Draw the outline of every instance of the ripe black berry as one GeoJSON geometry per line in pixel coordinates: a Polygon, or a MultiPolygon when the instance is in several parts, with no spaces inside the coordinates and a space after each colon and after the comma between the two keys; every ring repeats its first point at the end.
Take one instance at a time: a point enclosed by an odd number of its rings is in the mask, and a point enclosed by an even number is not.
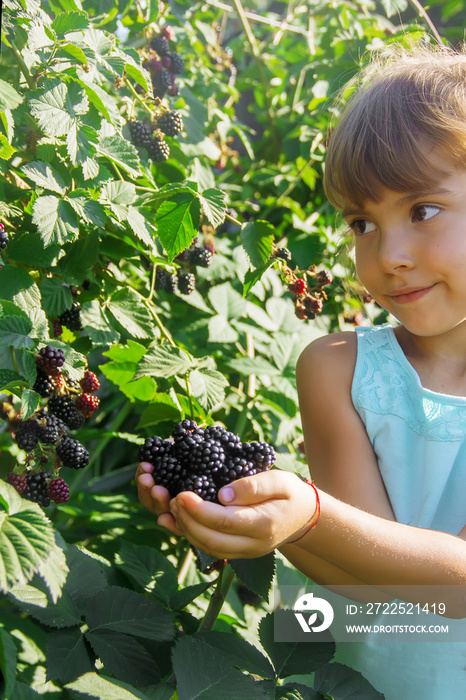
{"type": "Polygon", "coordinates": [[[82,329],[81,321],[80,316],[80,306],[76,301],[72,305],[71,309],[67,310],[60,315],[59,320],[61,324],[67,328],[72,331],[77,331],[82,329]]]}
{"type": "Polygon", "coordinates": [[[154,97],[163,98],[172,85],[172,80],[170,74],[168,70],[163,68],[159,72],[152,74],[152,82],[154,97]]]}
{"type": "Polygon", "coordinates": [[[155,483],[168,489],[171,495],[176,495],[179,491],[179,484],[181,479],[186,475],[183,467],[173,454],[163,453],[156,461],[152,475],[155,483]]]}
{"type": "Polygon", "coordinates": [[[38,426],[38,436],[40,441],[45,444],[55,445],[62,436],[66,434],[66,425],[61,419],[52,414],[45,414],[40,420],[38,426]]]}
{"type": "Polygon", "coordinates": [[[136,147],[143,147],[147,149],[149,148],[152,139],[152,135],[151,130],[149,124],[145,123],[141,121],[130,121],[128,125],[130,133],[131,141],[136,147]]]}
{"type": "Polygon", "coordinates": [[[274,253],[274,257],[282,259],[288,262],[290,261],[292,257],[291,253],[287,248],[283,247],[281,248],[280,248],[274,253]]]}
{"type": "Polygon", "coordinates": [[[37,392],[40,396],[44,398],[49,397],[52,393],[54,389],[54,385],[47,374],[43,370],[38,367],[36,380],[33,386],[33,390],[37,392]]]}
{"type": "Polygon", "coordinates": [[[171,72],[176,75],[183,73],[185,68],[185,63],[183,59],[177,52],[173,50],[169,54],[171,61],[171,72]]]}
{"type": "Polygon", "coordinates": [[[219,442],[214,438],[207,438],[194,445],[189,453],[189,465],[190,469],[193,474],[203,474],[217,472],[222,468],[225,461],[225,453],[223,448],[219,442]]]}
{"type": "Polygon", "coordinates": [[[157,436],[153,436],[146,439],[144,443],[139,450],[139,459],[150,463],[151,464],[155,465],[156,461],[164,454],[171,454],[173,447],[173,443],[167,440],[164,440],[157,436]]]}
{"type": "Polygon", "coordinates": [[[27,480],[25,475],[14,474],[13,472],[9,472],[6,478],[6,482],[14,487],[19,494],[23,493],[27,487],[27,480]]]}
{"type": "Polygon", "coordinates": [[[42,369],[45,374],[51,376],[57,376],[61,367],[62,367],[65,361],[65,356],[63,350],[48,345],[40,349],[38,357],[36,357],[36,363],[39,368],[42,369]]]}
{"type": "Polygon", "coordinates": [[[213,254],[211,250],[205,247],[195,247],[189,250],[189,260],[192,265],[206,268],[210,266],[211,262],[212,262],[213,254]]]}
{"type": "Polygon", "coordinates": [[[69,487],[67,483],[61,478],[57,478],[50,481],[47,487],[47,491],[48,495],[53,502],[57,504],[69,501],[69,487]]]}
{"type": "Polygon", "coordinates": [[[163,34],[157,34],[151,37],[150,43],[150,47],[160,56],[168,56],[170,52],[170,48],[168,39],[163,34]]]}
{"type": "Polygon", "coordinates": [[[204,500],[212,502],[219,503],[218,498],[218,487],[211,475],[204,474],[200,474],[195,476],[189,475],[179,484],[179,492],[184,491],[192,491],[198,495],[204,500]]]}
{"type": "Polygon", "coordinates": [[[158,137],[154,137],[151,142],[148,148],[148,153],[150,158],[155,162],[161,162],[165,161],[169,158],[170,154],[170,149],[167,143],[163,139],[158,137]]]}
{"type": "Polygon", "coordinates": [[[38,424],[34,419],[21,422],[15,434],[15,439],[19,447],[27,452],[29,452],[36,447],[39,439],[38,430],[38,424]]]}
{"type": "Polygon", "coordinates": [[[0,251],[4,250],[8,244],[9,240],[8,234],[5,232],[4,227],[2,223],[0,223],[0,251]]]}
{"type": "Polygon", "coordinates": [[[177,278],[175,275],[169,272],[164,268],[158,266],[156,272],[156,276],[155,289],[163,289],[171,293],[174,293],[178,291],[177,278]]]}
{"type": "Polygon", "coordinates": [[[169,111],[162,114],[162,115],[157,122],[157,127],[165,134],[173,137],[179,134],[183,129],[183,121],[181,115],[177,112],[173,111],[169,111]]]}
{"type": "Polygon", "coordinates": [[[177,280],[178,288],[181,294],[188,295],[195,291],[196,287],[196,280],[195,275],[191,273],[187,273],[181,270],[179,270],[177,274],[177,280]]]}
{"type": "Polygon", "coordinates": [[[47,492],[47,480],[52,475],[48,472],[41,472],[39,473],[31,473],[26,476],[27,482],[27,486],[25,490],[22,494],[23,498],[39,504],[43,507],[46,507],[50,505],[50,498],[47,492]]]}
{"type": "Polygon", "coordinates": [[[196,422],[188,419],[184,419],[183,421],[177,424],[174,428],[172,432],[172,436],[175,440],[183,436],[187,433],[191,433],[197,429],[198,427],[196,422]]]}
{"type": "Polygon", "coordinates": [[[262,468],[271,466],[276,461],[276,454],[274,448],[267,443],[263,442],[252,442],[250,443],[244,443],[242,449],[243,455],[254,463],[254,465],[262,468]]]}
{"type": "Polygon", "coordinates": [[[71,397],[67,395],[51,398],[48,403],[48,412],[60,419],[71,429],[76,429],[82,424],[84,417],[79,418],[79,414],[71,397]]]}
{"type": "Polygon", "coordinates": [[[80,442],[72,438],[66,437],[58,444],[56,451],[57,454],[64,466],[76,469],[84,468],[89,462],[89,453],[80,442]]]}

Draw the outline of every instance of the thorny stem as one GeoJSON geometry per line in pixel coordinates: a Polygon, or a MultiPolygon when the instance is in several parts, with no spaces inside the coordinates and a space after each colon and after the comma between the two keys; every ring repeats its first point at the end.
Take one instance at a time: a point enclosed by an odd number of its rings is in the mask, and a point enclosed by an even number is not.
{"type": "Polygon", "coordinates": [[[198,631],[207,631],[212,629],[224,603],[228,592],[234,579],[235,573],[229,564],[225,563],[219,574],[216,587],[213,593],[208,607],[204,617],[199,626],[198,631]]]}

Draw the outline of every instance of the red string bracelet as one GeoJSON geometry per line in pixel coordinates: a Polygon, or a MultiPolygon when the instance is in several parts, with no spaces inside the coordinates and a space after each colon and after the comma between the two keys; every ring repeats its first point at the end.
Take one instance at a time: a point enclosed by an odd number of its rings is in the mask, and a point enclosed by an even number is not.
{"type": "Polygon", "coordinates": [[[316,487],[311,481],[307,480],[305,483],[311,486],[314,490],[316,497],[316,506],[315,511],[312,517],[311,522],[302,534],[296,539],[292,541],[289,541],[285,544],[290,544],[295,543],[302,539],[309,531],[315,527],[319,519],[321,511],[320,498],[316,487]]]}

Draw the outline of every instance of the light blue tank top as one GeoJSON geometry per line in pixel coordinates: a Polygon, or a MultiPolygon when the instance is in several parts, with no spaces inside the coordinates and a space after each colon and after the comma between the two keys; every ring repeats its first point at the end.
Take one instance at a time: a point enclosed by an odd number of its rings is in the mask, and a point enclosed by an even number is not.
{"type": "MultiPolygon", "coordinates": [[[[397,522],[457,535],[466,523],[466,397],[452,396],[435,393],[422,386],[418,375],[406,358],[390,324],[357,328],[357,358],[352,387],[353,403],[367,430],[397,522]]],[[[360,671],[387,700],[466,700],[466,636],[464,642],[389,642],[382,639],[365,643],[347,643],[338,645],[335,659],[360,671]]]]}

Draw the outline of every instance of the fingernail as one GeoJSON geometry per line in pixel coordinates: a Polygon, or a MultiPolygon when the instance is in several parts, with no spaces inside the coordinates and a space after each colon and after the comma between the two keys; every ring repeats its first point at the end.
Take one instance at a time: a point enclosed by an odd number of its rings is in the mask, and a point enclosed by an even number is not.
{"type": "Polygon", "coordinates": [[[153,471],[154,467],[152,464],[144,462],[142,462],[141,461],[140,466],[143,472],[149,473],[153,471]]]}
{"type": "Polygon", "coordinates": [[[233,488],[227,486],[227,487],[222,488],[220,491],[221,496],[223,501],[228,502],[232,501],[234,498],[234,492],[233,488]]]}

